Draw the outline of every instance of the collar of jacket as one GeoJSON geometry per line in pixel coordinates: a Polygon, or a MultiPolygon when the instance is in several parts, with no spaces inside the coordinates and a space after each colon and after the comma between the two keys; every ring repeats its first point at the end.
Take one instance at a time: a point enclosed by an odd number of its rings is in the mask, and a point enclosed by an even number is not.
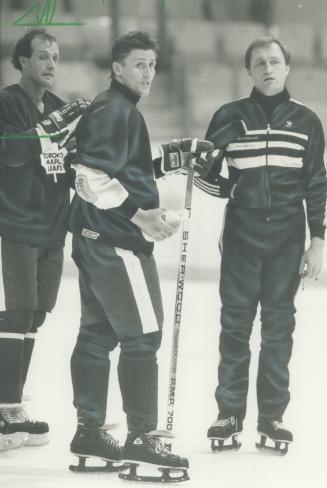
{"type": "Polygon", "coordinates": [[[283,102],[289,101],[291,97],[286,87],[280,92],[275,95],[269,96],[264,95],[260,92],[254,87],[251,92],[250,97],[252,99],[253,99],[262,104],[271,104],[275,106],[276,106],[283,102]]]}
{"type": "Polygon", "coordinates": [[[110,89],[113,89],[117,91],[125,96],[135,105],[139,102],[140,98],[139,96],[135,94],[125,85],[124,85],[118,81],[117,81],[114,77],[111,82],[110,89]]]}

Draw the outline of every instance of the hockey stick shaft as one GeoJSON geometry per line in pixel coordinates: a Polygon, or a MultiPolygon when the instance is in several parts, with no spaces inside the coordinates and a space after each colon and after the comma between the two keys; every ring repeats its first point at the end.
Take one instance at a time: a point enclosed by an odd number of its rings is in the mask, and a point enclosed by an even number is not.
{"type": "Polygon", "coordinates": [[[187,250],[189,237],[193,186],[194,170],[190,165],[188,172],[186,187],[185,202],[184,206],[188,213],[188,218],[183,220],[181,232],[181,244],[177,280],[177,281],[174,316],[172,348],[171,357],[169,379],[167,411],[166,428],[167,431],[172,431],[173,425],[175,406],[175,400],[178,354],[179,340],[179,336],[182,313],[183,297],[186,268],[187,250]]]}

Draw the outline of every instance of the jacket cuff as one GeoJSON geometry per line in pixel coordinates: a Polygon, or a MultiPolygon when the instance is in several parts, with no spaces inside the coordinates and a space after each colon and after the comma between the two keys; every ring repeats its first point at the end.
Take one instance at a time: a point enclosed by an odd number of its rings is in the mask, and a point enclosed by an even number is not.
{"type": "Polygon", "coordinates": [[[322,239],[324,239],[325,234],[325,230],[326,226],[322,224],[312,223],[310,224],[309,225],[310,235],[311,239],[314,237],[318,237],[322,239]]]}
{"type": "Polygon", "coordinates": [[[164,176],[165,176],[161,169],[161,162],[162,158],[160,157],[159,157],[153,160],[153,166],[155,179],[158,179],[164,176]]]}
{"type": "Polygon", "coordinates": [[[131,219],[135,214],[139,208],[133,202],[130,196],[129,195],[121,205],[120,204],[119,211],[122,211],[124,215],[127,219],[131,219]]]}

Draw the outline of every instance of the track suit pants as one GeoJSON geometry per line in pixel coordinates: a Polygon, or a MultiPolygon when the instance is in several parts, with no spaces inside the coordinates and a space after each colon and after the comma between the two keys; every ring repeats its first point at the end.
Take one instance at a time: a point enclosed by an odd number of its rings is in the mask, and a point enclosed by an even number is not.
{"type": "Polygon", "coordinates": [[[156,266],[153,256],[112,247],[106,243],[95,241],[87,237],[74,235],[73,242],[73,257],[79,269],[79,279],[81,298],[81,326],[71,360],[71,368],[74,396],[74,403],[78,413],[102,425],[106,418],[108,385],[110,368],[110,353],[120,344],[118,375],[124,410],[127,416],[128,429],[133,432],[146,432],[156,429],[158,413],[158,367],[156,353],[160,346],[163,314],[160,286],[156,266]]]}
{"type": "Polygon", "coordinates": [[[227,208],[221,244],[222,259],[221,266],[220,293],[222,305],[221,311],[220,358],[216,395],[220,416],[234,415],[242,419],[245,417],[249,377],[250,350],[249,342],[258,304],[261,304],[261,344],[257,380],[257,395],[259,419],[281,419],[290,399],[288,365],[292,351],[292,335],[295,325],[295,315],[294,298],[300,282],[299,267],[304,250],[305,234],[305,215],[302,207],[294,208],[284,216],[281,208],[269,211],[254,211],[230,203],[227,208]]]}

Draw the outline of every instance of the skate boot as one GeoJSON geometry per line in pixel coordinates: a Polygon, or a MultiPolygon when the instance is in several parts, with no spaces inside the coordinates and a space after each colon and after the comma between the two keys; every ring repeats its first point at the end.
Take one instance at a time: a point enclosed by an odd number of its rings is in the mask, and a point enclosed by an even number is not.
{"type": "Polygon", "coordinates": [[[223,418],[219,414],[218,420],[213,423],[208,430],[207,436],[211,441],[211,447],[212,451],[235,450],[239,449],[241,447],[241,443],[238,442],[238,436],[242,431],[243,427],[242,420],[234,416],[223,418]],[[231,444],[225,445],[225,442],[231,438],[231,444]]]}
{"type": "Polygon", "coordinates": [[[70,451],[79,458],[79,462],[78,466],[72,465],[68,466],[70,470],[76,472],[116,472],[126,467],[121,463],[122,453],[122,448],[118,443],[105,429],[95,422],[93,421],[87,423],[79,423],[74,437],[70,445],[70,451]],[[86,458],[95,458],[104,460],[107,463],[103,466],[86,466],[86,458]]]}
{"type": "Polygon", "coordinates": [[[160,482],[176,482],[185,481],[189,479],[187,471],[189,464],[187,459],[171,453],[170,448],[160,440],[160,436],[162,432],[156,431],[152,431],[148,433],[129,433],[123,449],[123,463],[127,465],[130,471],[118,474],[121,479],[133,481],[160,482]],[[144,469],[156,467],[161,472],[161,476],[147,475],[142,475],[137,473],[137,469],[140,465],[144,469]]]}
{"type": "Polygon", "coordinates": [[[255,444],[258,449],[269,450],[275,454],[284,455],[288,452],[288,446],[293,440],[293,436],[291,432],[284,427],[282,421],[276,420],[259,420],[258,425],[258,433],[261,437],[260,438],[260,442],[255,444]],[[270,446],[266,445],[267,439],[271,440],[274,444],[274,446],[270,446]]]}
{"type": "Polygon", "coordinates": [[[24,445],[29,446],[38,446],[46,444],[49,442],[48,436],[49,430],[48,423],[32,420],[21,406],[17,406],[15,407],[6,407],[0,408],[0,420],[3,424],[2,430],[8,435],[19,434],[24,437],[24,445]]]}

